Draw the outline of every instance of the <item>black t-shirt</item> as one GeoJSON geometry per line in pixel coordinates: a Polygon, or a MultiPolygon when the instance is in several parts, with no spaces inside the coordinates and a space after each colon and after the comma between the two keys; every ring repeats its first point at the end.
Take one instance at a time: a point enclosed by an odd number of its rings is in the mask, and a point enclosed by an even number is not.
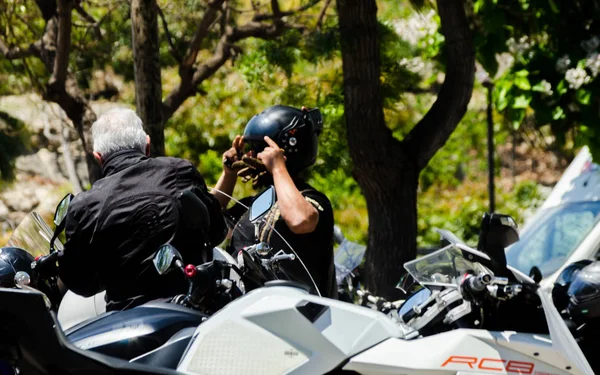
{"type": "MultiPolygon", "coordinates": [[[[303,181],[295,181],[297,187],[305,198],[318,209],[319,219],[316,229],[312,232],[305,234],[296,234],[291,231],[279,213],[279,209],[277,203],[265,217],[264,221],[259,225],[259,241],[268,242],[276,252],[283,249],[286,253],[291,253],[289,247],[277,234],[272,231],[267,223],[275,223],[274,227],[292,247],[305,264],[323,296],[333,298],[337,297],[337,288],[335,280],[335,270],[333,262],[333,232],[334,222],[332,205],[327,197],[303,181]]],[[[238,204],[229,209],[229,213],[235,218],[240,217],[234,228],[229,248],[233,256],[243,247],[255,244],[255,227],[248,219],[248,211],[242,210],[238,204]]],[[[311,287],[311,292],[315,294],[313,285],[299,260],[281,262],[280,267],[289,275],[291,279],[305,284],[311,287]]],[[[240,201],[246,205],[250,204],[253,197],[249,197],[240,201]]]]}

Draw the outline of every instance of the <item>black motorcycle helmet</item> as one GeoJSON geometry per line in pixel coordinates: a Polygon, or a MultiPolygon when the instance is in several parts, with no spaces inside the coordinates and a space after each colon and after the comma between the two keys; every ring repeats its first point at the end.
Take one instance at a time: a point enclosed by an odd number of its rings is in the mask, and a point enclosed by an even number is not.
{"type": "Polygon", "coordinates": [[[570,297],[568,293],[569,288],[577,273],[586,266],[593,262],[592,260],[585,259],[570,264],[564,268],[555,281],[552,291],[552,296],[554,304],[558,311],[566,309],[569,303],[570,297]]]}
{"type": "Polygon", "coordinates": [[[322,131],[323,123],[320,111],[316,108],[308,110],[304,107],[300,109],[282,105],[275,105],[254,116],[247,124],[243,136],[244,142],[255,152],[254,157],[267,146],[264,137],[268,136],[278,144],[285,152],[287,169],[292,173],[296,173],[314,164],[316,160],[318,148],[318,136],[322,131]]]}
{"type": "Polygon", "coordinates": [[[569,304],[567,308],[570,315],[576,322],[581,323],[600,317],[600,261],[594,261],[584,267],[573,275],[573,279],[569,287],[567,292],[569,296],[569,304]]]}
{"type": "Polygon", "coordinates": [[[34,276],[31,268],[31,264],[34,260],[33,256],[23,249],[16,247],[2,247],[0,250],[0,287],[5,287],[10,288],[15,287],[14,279],[15,275],[18,271],[23,271],[28,273],[31,278],[30,286],[35,287],[34,282],[34,276]]]}

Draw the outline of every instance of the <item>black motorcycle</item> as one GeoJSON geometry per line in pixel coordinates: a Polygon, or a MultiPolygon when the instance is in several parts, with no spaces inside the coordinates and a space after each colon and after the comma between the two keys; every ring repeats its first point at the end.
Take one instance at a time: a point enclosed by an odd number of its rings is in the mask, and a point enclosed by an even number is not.
{"type": "MultiPolygon", "coordinates": [[[[286,283],[309,290],[306,286],[285,279],[285,274],[279,267],[280,262],[296,260],[296,254],[277,251],[265,243],[259,243],[239,250],[237,260],[218,248],[214,248],[212,261],[199,265],[184,264],[182,257],[172,245],[168,243],[160,248],[150,260],[158,273],[179,272],[188,280],[188,293],[157,301],[152,301],[125,311],[111,311],[83,322],[63,332],[54,324],[56,333],[46,332],[46,339],[50,340],[51,335],[58,334],[60,339],[86,352],[86,357],[95,357],[87,353],[95,353],[125,360],[132,363],[153,365],[168,369],[176,367],[181,356],[197,327],[231,301],[254,289],[273,283],[286,283]]],[[[4,291],[0,305],[6,306],[15,303],[28,312],[34,312],[40,296],[47,301],[46,295],[37,292],[41,275],[55,275],[51,271],[56,265],[56,257],[60,250],[51,248],[49,252],[35,258],[25,251],[26,261],[14,265],[3,279],[13,278],[5,286],[13,289],[4,291]],[[21,291],[33,292],[28,294],[18,293],[21,291]]],[[[15,329],[22,317],[14,315],[14,308],[0,308],[0,317],[4,314],[12,315],[0,320],[0,367],[27,369],[24,373],[40,373],[51,372],[51,365],[47,364],[35,370],[29,367],[37,365],[22,352],[38,342],[29,342],[23,330],[15,329]]],[[[249,208],[251,222],[258,223],[271,208],[276,200],[273,186],[256,197],[249,208]]],[[[57,226],[52,239],[65,227],[62,222],[71,197],[67,196],[59,205],[55,219],[57,226]]],[[[56,305],[60,299],[45,305],[51,312],[51,319],[56,320],[56,305]]],[[[186,207],[194,206],[193,202],[186,207]]]]}

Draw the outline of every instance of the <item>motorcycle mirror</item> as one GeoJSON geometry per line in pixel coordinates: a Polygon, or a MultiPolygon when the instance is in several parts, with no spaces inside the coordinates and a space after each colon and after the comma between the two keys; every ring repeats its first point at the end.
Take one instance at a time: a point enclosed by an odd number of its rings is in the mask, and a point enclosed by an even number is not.
{"type": "Polygon", "coordinates": [[[52,238],[50,242],[50,253],[54,252],[54,243],[60,234],[65,229],[66,223],[65,219],[67,215],[69,206],[74,196],[72,193],[68,193],[60,202],[57,206],[54,216],[54,223],[56,226],[52,238]]]}
{"type": "Polygon", "coordinates": [[[505,252],[505,248],[519,240],[519,236],[516,223],[512,217],[508,215],[493,213],[485,213],[483,216],[477,249],[489,255],[496,267],[499,267],[496,273],[500,276],[504,276],[506,269],[507,262],[505,252]]]}
{"type": "Polygon", "coordinates": [[[56,210],[54,216],[54,224],[58,227],[62,225],[67,214],[69,205],[73,198],[73,194],[69,193],[61,200],[61,202],[57,205],[56,210]]]}
{"type": "Polygon", "coordinates": [[[177,260],[182,261],[182,258],[180,254],[173,246],[169,244],[165,244],[160,247],[156,253],[153,260],[154,265],[158,273],[161,275],[167,272],[171,267],[174,261],[176,262],[177,260]]]}
{"type": "Polygon", "coordinates": [[[255,197],[250,207],[249,214],[249,220],[251,223],[255,223],[259,220],[266,215],[266,214],[273,206],[276,200],[275,189],[273,185],[271,186],[255,197]]]}
{"type": "Polygon", "coordinates": [[[543,276],[540,269],[536,266],[533,266],[530,271],[529,274],[529,275],[535,282],[537,284],[542,280],[543,276]]]}

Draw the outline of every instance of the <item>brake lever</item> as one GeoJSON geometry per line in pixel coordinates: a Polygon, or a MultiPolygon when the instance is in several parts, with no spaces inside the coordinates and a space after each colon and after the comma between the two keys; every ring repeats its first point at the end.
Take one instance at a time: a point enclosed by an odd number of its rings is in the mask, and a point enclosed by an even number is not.
{"type": "Polygon", "coordinates": [[[286,254],[288,253],[279,254],[284,251],[282,249],[280,252],[276,254],[270,259],[266,261],[267,265],[268,263],[269,265],[282,260],[290,260],[292,261],[296,259],[296,258],[295,254],[286,254]]]}

